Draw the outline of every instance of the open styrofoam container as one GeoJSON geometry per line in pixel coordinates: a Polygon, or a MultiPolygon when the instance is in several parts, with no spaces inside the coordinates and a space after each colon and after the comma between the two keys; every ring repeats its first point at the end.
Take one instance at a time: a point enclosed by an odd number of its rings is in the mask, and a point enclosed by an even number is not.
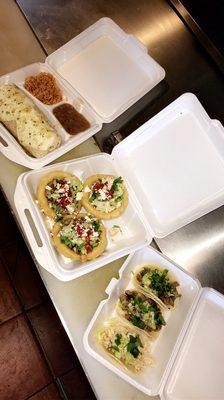
{"type": "Polygon", "coordinates": [[[10,132],[0,123],[0,137],[4,140],[0,142],[0,151],[9,159],[32,169],[40,168],[49,163],[83,142],[100,130],[102,126],[97,116],[85,100],[72,88],[52,71],[46,63],[35,63],[0,77],[0,86],[10,83],[15,83],[20,89],[24,91],[27,96],[31,98],[34,103],[45,116],[53,127],[61,139],[61,145],[56,149],[41,158],[35,158],[28,154],[10,132]],[[53,105],[45,105],[31,94],[24,88],[24,82],[26,77],[32,75],[36,75],[41,72],[50,72],[55,76],[57,83],[63,94],[63,98],[61,102],[53,105]],[[90,127],[86,130],[75,135],[68,134],[53,114],[53,109],[64,102],[68,102],[89,121],[90,127]]]}
{"type": "Polygon", "coordinates": [[[153,237],[161,238],[216,208],[224,203],[224,129],[218,121],[211,120],[198,100],[194,95],[186,93],[176,100],[115,147],[111,155],[103,153],[46,167],[40,170],[31,171],[21,175],[18,180],[15,192],[15,205],[32,249],[39,263],[57,277],[62,280],[70,280],[78,277],[142,247],[150,243],[153,237]],[[95,260],[81,264],[77,261],[65,261],[63,257],[58,255],[51,242],[49,228],[45,218],[35,202],[37,185],[41,177],[51,171],[61,169],[75,174],[83,181],[89,176],[99,173],[122,176],[128,188],[129,198],[129,203],[124,213],[118,218],[104,222],[107,229],[116,224],[121,226],[123,233],[116,242],[109,241],[106,251],[95,260]],[[38,230],[39,238],[35,238],[34,230],[38,230]]]}
{"type": "Polygon", "coordinates": [[[36,63],[0,77],[0,86],[7,83],[15,83],[27,94],[50,121],[62,140],[61,146],[40,159],[29,156],[16,140],[2,124],[0,124],[0,137],[4,140],[0,141],[0,151],[9,159],[32,169],[40,168],[78,145],[101,130],[103,123],[112,121],[160,82],[165,77],[165,71],[147,52],[147,48],[134,36],[126,33],[116,24],[108,18],[102,18],[80,34],[46,58],[45,63],[36,63]],[[24,89],[24,79],[30,75],[35,75],[40,72],[49,72],[53,74],[63,94],[63,100],[71,104],[89,120],[91,127],[85,131],[73,136],[67,133],[52,113],[52,109],[60,103],[50,106],[45,105],[24,89]]]}
{"type": "Polygon", "coordinates": [[[224,296],[210,288],[202,288],[199,281],[152,248],[146,247],[130,255],[119,271],[119,280],[113,278],[106,289],[107,298],[100,303],[85,332],[83,340],[86,351],[101,363],[138,389],[151,396],[160,395],[162,400],[223,400],[224,394],[223,368],[224,362],[224,339],[223,335],[224,325],[224,296]],[[98,342],[96,332],[114,313],[115,306],[120,294],[133,286],[132,278],[136,268],[145,263],[159,265],[174,272],[180,284],[181,298],[176,308],[166,312],[165,317],[167,324],[162,330],[156,340],[150,344],[155,364],[147,367],[142,373],[136,374],[123,368],[108,356],[98,342]]]}
{"type": "Polygon", "coordinates": [[[37,261],[45,268],[59,279],[65,281],[74,279],[104,265],[133,251],[146,245],[152,239],[148,233],[144,224],[138,212],[138,207],[129,187],[129,203],[125,211],[120,217],[110,220],[104,222],[105,228],[110,229],[115,223],[122,227],[122,233],[120,240],[113,242],[107,234],[108,244],[106,250],[101,256],[94,260],[82,263],[78,261],[73,261],[64,257],[57,252],[52,243],[50,233],[51,224],[48,217],[45,217],[41,212],[36,202],[36,197],[37,187],[42,176],[52,171],[63,170],[70,173],[74,173],[77,177],[83,181],[88,177],[100,173],[109,174],[117,176],[118,173],[113,162],[112,157],[105,153],[101,153],[92,156],[52,165],[39,170],[35,170],[22,174],[18,179],[14,198],[16,207],[26,235],[37,261]]]}

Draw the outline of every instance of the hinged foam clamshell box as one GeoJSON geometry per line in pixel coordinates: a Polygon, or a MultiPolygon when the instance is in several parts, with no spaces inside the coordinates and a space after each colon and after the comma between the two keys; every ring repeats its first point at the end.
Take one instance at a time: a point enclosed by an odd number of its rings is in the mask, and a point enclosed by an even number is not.
{"type": "Polygon", "coordinates": [[[86,140],[101,130],[103,123],[111,122],[160,82],[165,77],[165,71],[147,52],[147,48],[134,36],[125,32],[109,18],[102,18],[56,51],[47,57],[45,63],[35,63],[0,77],[0,86],[9,83],[15,83],[27,94],[44,114],[61,138],[61,146],[41,158],[35,158],[26,153],[22,147],[4,126],[0,123],[0,135],[2,139],[0,143],[0,151],[9,159],[32,169],[40,168],[54,160],[86,140]],[[90,128],[73,136],[69,135],[54,116],[52,110],[57,105],[49,106],[42,103],[28,92],[23,86],[25,78],[30,75],[35,75],[40,72],[49,72],[53,74],[63,94],[63,102],[70,102],[90,123],[90,128]]]}
{"type": "Polygon", "coordinates": [[[25,173],[19,177],[15,192],[15,204],[26,235],[38,263],[62,281],[72,280],[112,261],[150,244],[153,237],[162,238],[207,213],[220,206],[224,203],[224,129],[219,121],[211,120],[199,101],[193,94],[187,93],[180,97],[124,140],[115,147],[111,155],[102,153],[53,165],[25,173]],[[112,242],[108,234],[108,246],[105,252],[95,260],[83,263],[69,260],[58,254],[51,242],[49,222],[40,211],[36,202],[36,190],[41,177],[53,170],[63,170],[75,174],[83,181],[89,176],[99,173],[110,174],[123,177],[128,189],[129,197],[129,203],[124,213],[118,218],[103,222],[108,230],[115,224],[121,226],[123,232],[118,241],[112,242]]]}
{"type": "Polygon", "coordinates": [[[161,400],[224,400],[224,383],[223,376],[224,354],[224,296],[211,288],[202,288],[198,280],[152,248],[146,247],[130,255],[119,271],[119,280],[113,278],[106,289],[107,298],[100,303],[85,332],[83,341],[86,351],[98,361],[139,390],[150,396],[160,395],[161,400]],[[181,297],[176,308],[166,312],[165,317],[167,324],[162,330],[156,340],[151,343],[151,352],[156,364],[146,367],[142,373],[133,373],[115,362],[102,348],[97,339],[97,331],[114,313],[116,303],[121,293],[128,289],[133,288],[132,277],[137,268],[142,264],[158,265],[171,271],[175,274],[180,284],[181,297]]]}

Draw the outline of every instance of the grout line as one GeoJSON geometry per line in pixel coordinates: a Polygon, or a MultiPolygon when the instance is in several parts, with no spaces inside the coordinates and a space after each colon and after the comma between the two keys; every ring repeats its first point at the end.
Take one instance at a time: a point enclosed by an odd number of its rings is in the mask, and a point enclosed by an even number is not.
{"type": "Polygon", "coordinates": [[[61,394],[64,398],[64,400],[69,400],[69,398],[68,398],[64,388],[60,380],[60,378],[56,378],[56,381],[55,382],[57,386],[60,393],[60,396],[61,394]]]}
{"type": "Polygon", "coordinates": [[[53,380],[52,382],[44,386],[39,390],[33,393],[28,397],[23,400],[27,400],[32,399],[32,397],[39,393],[41,393],[41,391],[45,389],[50,386],[50,385],[55,384],[56,388],[58,389],[59,395],[60,396],[62,400],[69,400],[63,393],[58,386],[57,380],[53,380]]]}
{"type": "Polygon", "coordinates": [[[0,323],[0,328],[4,325],[11,321],[12,321],[18,317],[19,317],[24,314],[22,310],[21,312],[20,312],[17,314],[1,322],[0,323]]]}

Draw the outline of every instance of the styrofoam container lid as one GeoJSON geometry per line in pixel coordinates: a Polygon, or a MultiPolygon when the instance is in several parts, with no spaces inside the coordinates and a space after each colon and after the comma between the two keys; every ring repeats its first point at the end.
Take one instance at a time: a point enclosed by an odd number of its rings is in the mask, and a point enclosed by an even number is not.
{"type": "Polygon", "coordinates": [[[61,146],[41,158],[34,158],[27,153],[8,130],[0,122],[0,150],[6,157],[15,162],[30,168],[35,169],[43,167],[100,131],[103,123],[112,121],[161,81],[165,75],[164,69],[151,57],[147,53],[147,47],[132,35],[127,34],[116,24],[108,18],[103,18],[49,56],[44,64],[36,63],[25,67],[0,77],[0,85],[12,82],[18,85],[43,113],[55,129],[61,138],[61,146]],[[63,93],[63,102],[70,102],[90,123],[90,128],[73,136],[68,134],[53,114],[52,110],[58,103],[53,106],[48,106],[42,103],[24,88],[24,81],[27,76],[34,75],[44,71],[52,73],[63,93]]]}
{"type": "Polygon", "coordinates": [[[163,237],[218,207],[224,203],[224,128],[218,120],[211,120],[196,96],[190,93],[186,93],[173,102],[154,117],[148,121],[113,149],[112,155],[117,167],[132,187],[142,207],[142,211],[148,223],[149,229],[156,238],[163,237]]]}
{"type": "Polygon", "coordinates": [[[192,320],[190,326],[182,344],[180,351],[172,369],[162,396],[163,400],[224,400],[224,377],[223,373],[224,363],[224,296],[212,289],[203,289],[203,290],[192,320]]]}
{"type": "Polygon", "coordinates": [[[154,249],[150,247],[146,247],[131,254],[127,259],[119,271],[119,279],[112,278],[108,286],[105,291],[109,296],[99,304],[85,332],[83,340],[85,348],[94,358],[138,389],[150,396],[157,395],[162,392],[173,364],[175,358],[180,347],[199,296],[201,289],[199,281],[154,249]],[[181,298],[177,306],[174,310],[163,312],[167,325],[163,328],[158,337],[151,345],[152,358],[156,361],[153,366],[149,365],[140,374],[135,374],[127,369],[123,369],[120,365],[113,361],[109,355],[102,348],[98,341],[96,333],[100,327],[113,316],[117,301],[122,293],[126,290],[132,290],[134,286],[132,280],[133,275],[140,266],[145,264],[154,265],[159,265],[163,268],[166,268],[174,273],[180,285],[181,298]]]}
{"type": "Polygon", "coordinates": [[[126,33],[115,23],[110,18],[102,18],[63,46],[47,57],[46,62],[74,87],[89,103],[101,118],[102,122],[111,122],[161,81],[165,76],[165,71],[154,59],[147,54],[147,48],[134,36],[126,33]]]}

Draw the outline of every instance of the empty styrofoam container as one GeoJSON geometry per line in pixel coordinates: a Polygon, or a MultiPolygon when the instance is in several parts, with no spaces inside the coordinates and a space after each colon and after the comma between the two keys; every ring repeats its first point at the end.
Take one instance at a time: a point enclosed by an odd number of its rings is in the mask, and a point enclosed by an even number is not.
{"type": "Polygon", "coordinates": [[[152,248],[146,247],[130,255],[119,271],[119,280],[113,278],[106,289],[107,298],[100,303],[85,332],[83,341],[86,351],[101,363],[138,389],[150,396],[160,395],[162,400],[222,400],[224,396],[223,365],[224,361],[224,341],[223,337],[224,321],[224,296],[210,288],[202,288],[199,281],[152,248]],[[120,294],[133,286],[132,277],[137,267],[147,263],[161,266],[174,272],[180,284],[181,297],[176,308],[166,312],[165,317],[167,324],[162,330],[156,340],[151,343],[151,349],[155,364],[149,366],[141,373],[135,374],[115,362],[102,348],[97,339],[97,331],[114,313],[115,306],[120,294]]]}
{"type": "Polygon", "coordinates": [[[18,85],[33,101],[47,117],[59,135],[62,141],[60,147],[41,158],[35,158],[29,155],[3,125],[0,123],[0,135],[3,140],[0,143],[0,150],[6,157],[15,162],[33,169],[42,167],[78,145],[101,130],[103,123],[112,121],[161,81],[165,75],[165,71],[147,52],[147,48],[134,36],[126,33],[109,18],[102,18],[69,42],[47,57],[44,64],[36,63],[0,77],[0,86],[10,82],[18,85]],[[63,101],[70,103],[90,121],[90,128],[73,136],[68,134],[53,115],[52,109],[60,103],[50,106],[42,103],[24,89],[24,81],[27,76],[37,74],[41,72],[49,72],[53,74],[63,94],[63,101]]]}
{"type": "Polygon", "coordinates": [[[40,170],[31,171],[20,176],[17,183],[15,194],[15,204],[29,242],[38,262],[61,280],[70,280],[78,277],[142,247],[150,243],[153,237],[160,238],[167,235],[197,218],[211,211],[224,203],[224,129],[218,121],[211,120],[199,101],[194,95],[186,93],[176,100],[115,147],[111,155],[103,153],[46,167],[40,170]],[[109,221],[105,221],[106,228],[110,228],[115,223],[122,227],[123,234],[116,243],[110,241],[105,253],[95,260],[81,264],[73,261],[68,262],[55,251],[50,238],[50,230],[45,218],[41,213],[35,201],[37,184],[42,176],[50,171],[61,169],[73,173],[83,180],[89,176],[97,173],[110,174],[123,177],[129,191],[129,203],[125,211],[119,218],[109,221]],[[34,226],[40,238],[35,240],[34,226]]]}

